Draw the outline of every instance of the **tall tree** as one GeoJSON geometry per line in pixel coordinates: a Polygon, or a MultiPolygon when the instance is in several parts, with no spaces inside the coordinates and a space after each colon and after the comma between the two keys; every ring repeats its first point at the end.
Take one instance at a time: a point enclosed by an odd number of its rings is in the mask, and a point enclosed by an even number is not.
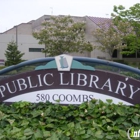
{"type": "Polygon", "coordinates": [[[9,43],[7,49],[5,52],[5,55],[7,60],[6,61],[6,65],[10,66],[11,65],[15,65],[21,62],[22,62],[22,57],[24,54],[25,53],[21,53],[18,49],[18,47],[14,41],[10,42],[9,43]]]}
{"type": "Polygon", "coordinates": [[[113,23],[111,19],[108,20],[104,21],[103,23],[98,25],[98,28],[94,31],[93,32],[93,36],[94,36],[96,40],[96,44],[94,46],[95,48],[100,50],[109,54],[111,59],[112,59],[112,56],[115,49],[120,50],[126,46],[122,44],[122,39],[120,31],[119,33],[116,27],[113,23]]]}
{"type": "Polygon", "coordinates": [[[124,32],[123,27],[120,26],[120,22],[127,23],[129,23],[130,27],[128,31],[127,29],[127,33],[123,38],[123,42],[126,44],[127,48],[125,51],[124,49],[122,53],[130,55],[128,54],[131,54],[137,52],[137,50],[140,50],[140,3],[138,3],[132,6],[128,9],[127,9],[123,6],[122,5],[118,6],[114,6],[114,13],[112,13],[112,15],[114,23],[117,27],[119,31],[124,32]]]}
{"type": "Polygon", "coordinates": [[[90,42],[85,41],[85,23],[77,22],[76,22],[69,16],[56,16],[58,17],[52,16],[49,21],[44,22],[42,25],[42,29],[38,32],[34,32],[33,35],[35,38],[39,40],[39,44],[44,44],[45,46],[45,48],[43,52],[49,56],[53,56],[58,55],[64,53],[80,52],[81,53],[85,51],[92,51],[92,46],[90,42]]]}

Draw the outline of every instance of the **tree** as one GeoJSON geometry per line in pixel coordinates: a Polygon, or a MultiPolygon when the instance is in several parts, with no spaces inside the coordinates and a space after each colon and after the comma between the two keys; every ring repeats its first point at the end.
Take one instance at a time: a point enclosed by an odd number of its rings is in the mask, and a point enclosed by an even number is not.
{"type": "Polygon", "coordinates": [[[10,42],[9,43],[7,49],[5,52],[6,60],[7,58],[6,65],[10,66],[11,65],[15,65],[23,61],[21,60],[23,59],[21,59],[24,54],[25,53],[21,53],[18,49],[18,47],[14,41],[10,42]]]}
{"type": "Polygon", "coordinates": [[[127,23],[129,23],[130,26],[128,31],[126,35],[123,37],[123,41],[126,45],[127,49],[123,50],[122,53],[125,54],[129,55],[130,54],[137,52],[137,50],[140,50],[140,3],[139,3],[137,4],[136,4],[132,6],[128,9],[125,9],[125,7],[121,5],[119,6],[114,6],[114,13],[112,13],[112,15],[114,23],[117,27],[119,31],[124,32],[123,29],[123,28],[125,28],[120,26],[120,22],[127,23]]]}
{"type": "Polygon", "coordinates": [[[85,51],[92,51],[92,46],[90,42],[85,41],[85,23],[77,22],[76,22],[69,16],[57,16],[59,17],[52,16],[49,21],[44,22],[42,25],[42,29],[38,32],[34,32],[33,35],[38,41],[39,39],[39,44],[44,44],[45,46],[45,48],[43,52],[49,56],[53,56],[63,54],[61,53],[65,53],[80,52],[81,53],[85,51]]]}
{"type": "Polygon", "coordinates": [[[93,46],[95,47],[95,48],[100,50],[104,52],[107,52],[110,56],[111,60],[112,58],[112,56],[115,49],[120,50],[126,46],[122,44],[122,37],[120,31],[119,33],[116,27],[113,23],[111,19],[108,20],[104,21],[105,22],[99,25],[99,29],[98,27],[93,33],[94,38],[95,37],[97,44],[93,46]]]}

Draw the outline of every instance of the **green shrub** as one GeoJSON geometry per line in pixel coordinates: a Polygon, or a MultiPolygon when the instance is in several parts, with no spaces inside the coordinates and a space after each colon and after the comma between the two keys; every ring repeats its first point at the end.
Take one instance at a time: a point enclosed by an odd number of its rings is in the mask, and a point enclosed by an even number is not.
{"type": "Polygon", "coordinates": [[[7,66],[0,66],[0,70],[6,67],[7,66]]]}
{"type": "Polygon", "coordinates": [[[120,71],[120,75],[121,73],[122,75],[130,77],[135,79],[140,80],[140,75],[132,72],[124,71],[120,71]]]}
{"type": "Polygon", "coordinates": [[[128,65],[128,61],[127,63],[126,61],[122,59],[118,59],[116,60],[112,60],[115,62],[123,64],[128,65]]]}
{"type": "Polygon", "coordinates": [[[120,104],[117,105],[112,103],[109,99],[107,103],[101,101],[93,100],[89,101],[91,102],[86,102],[78,106],[74,105],[70,105],[66,106],[57,104],[52,104],[48,102],[46,103],[33,104],[26,102],[18,102],[13,104],[9,106],[5,105],[4,104],[0,105],[0,140],[127,140],[127,133],[128,129],[132,127],[137,130],[140,129],[140,106],[138,105],[132,106],[128,106],[120,104]]]}

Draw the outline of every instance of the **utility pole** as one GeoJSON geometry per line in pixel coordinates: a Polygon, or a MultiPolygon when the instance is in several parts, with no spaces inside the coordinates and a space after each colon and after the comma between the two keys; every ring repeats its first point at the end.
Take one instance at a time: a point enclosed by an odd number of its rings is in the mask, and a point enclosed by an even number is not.
{"type": "Polygon", "coordinates": [[[53,7],[50,7],[51,11],[51,15],[53,15],[53,7]]]}
{"type": "Polygon", "coordinates": [[[15,26],[16,34],[16,44],[18,47],[18,26],[15,26]]]}

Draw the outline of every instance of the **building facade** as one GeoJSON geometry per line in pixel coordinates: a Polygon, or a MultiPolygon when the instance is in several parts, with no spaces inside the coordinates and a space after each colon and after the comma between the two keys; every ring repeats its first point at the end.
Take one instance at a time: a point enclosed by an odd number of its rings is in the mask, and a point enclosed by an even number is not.
{"type": "MultiPolygon", "coordinates": [[[[33,20],[27,23],[22,23],[2,33],[0,33],[0,59],[4,60],[6,59],[4,54],[7,48],[8,43],[12,41],[14,41],[17,43],[18,47],[18,48],[22,53],[26,53],[25,54],[22,58],[22,59],[27,60],[38,58],[45,57],[45,54],[41,52],[43,50],[45,46],[44,45],[40,45],[38,44],[38,40],[35,39],[32,34],[35,31],[39,31],[41,28],[41,24],[45,21],[49,20],[51,16],[49,15],[45,15],[35,20],[33,20]]],[[[106,19],[107,18],[88,17],[89,16],[79,17],[73,16],[74,21],[79,22],[84,22],[86,25],[86,29],[85,33],[86,41],[88,41],[95,45],[96,44],[95,40],[97,40],[93,37],[92,32],[98,28],[99,28],[98,24],[105,21],[106,19]]],[[[70,55],[76,56],[91,57],[105,59],[110,59],[110,56],[106,53],[96,49],[91,52],[85,52],[81,54],[79,53],[73,53],[70,55]]],[[[118,59],[118,58],[121,59],[122,58],[119,52],[116,52],[116,54],[115,58],[118,59]]]]}

